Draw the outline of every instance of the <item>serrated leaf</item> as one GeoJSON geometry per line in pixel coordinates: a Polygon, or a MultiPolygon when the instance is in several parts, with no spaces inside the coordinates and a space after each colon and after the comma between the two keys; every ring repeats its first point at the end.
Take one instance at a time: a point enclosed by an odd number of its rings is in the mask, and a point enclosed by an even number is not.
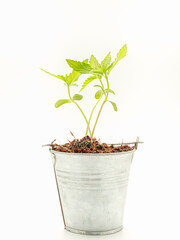
{"type": "Polygon", "coordinates": [[[86,59],[82,62],[88,64],[89,59],[86,59]]]}
{"type": "Polygon", "coordinates": [[[82,73],[77,72],[73,70],[69,75],[68,80],[68,84],[70,85],[75,82],[77,81],[81,74],[82,73]]]}
{"type": "Polygon", "coordinates": [[[62,75],[57,75],[51,74],[51,73],[46,71],[41,68],[40,67],[41,70],[50,75],[64,81],[65,82],[66,82],[66,78],[62,75]]]}
{"type": "Polygon", "coordinates": [[[117,110],[117,106],[116,103],[112,102],[113,101],[108,101],[112,104],[114,111],[116,111],[117,112],[118,108],[117,110]]]}
{"type": "Polygon", "coordinates": [[[71,103],[71,100],[67,99],[62,99],[58,100],[55,104],[56,109],[57,108],[66,103],[71,103]]]}
{"type": "Polygon", "coordinates": [[[111,56],[110,53],[111,55],[110,51],[101,63],[101,67],[104,69],[110,64],[111,60],[111,56]]]}
{"type": "Polygon", "coordinates": [[[83,97],[83,96],[79,94],[75,94],[72,98],[73,100],[77,100],[78,101],[82,99],[83,97]]]}
{"type": "Polygon", "coordinates": [[[98,90],[95,94],[95,98],[97,99],[102,98],[100,97],[104,94],[103,93],[102,89],[98,90]]]}
{"type": "Polygon", "coordinates": [[[115,62],[118,62],[119,61],[126,56],[127,52],[127,45],[125,44],[119,51],[117,54],[117,59],[116,57],[115,62]]]}
{"type": "Polygon", "coordinates": [[[90,66],[95,69],[100,67],[100,65],[98,61],[94,55],[91,55],[90,62],[90,66]]]}
{"type": "Polygon", "coordinates": [[[80,90],[81,91],[91,82],[97,78],[96,76],[91,76],[87,78],[84,82],[80,90]]]}
{"type": "Polygon", "coordinates": [[[117,54],[117,56],[113,63],[107,68],[108,72],[109,74],[110,72],[119,61],[126,56],[127,52],[127,45],[125,44],[119,51],[117,54]]]}
{"type": "Polygon", "coordinates": [[[108,89],[105,89],[105,93],[106,92],[109,92],[115,95],[115,92],[113,90],[109,89],[110,90],[108,91],[108,89]]]}
{"type": "Polygon", "coordinates": [[[70,67],[74,69],[73,70],[82,74],[89,74],[91,72],[92,68],[89,64],[83,62],[71,60],[70,59],[66,59],[67,62],[70,67]]]}

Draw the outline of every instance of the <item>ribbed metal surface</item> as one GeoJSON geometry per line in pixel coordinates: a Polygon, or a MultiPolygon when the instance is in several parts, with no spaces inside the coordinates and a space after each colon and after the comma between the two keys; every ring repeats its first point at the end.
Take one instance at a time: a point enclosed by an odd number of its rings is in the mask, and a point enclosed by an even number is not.
{"type": "Polygon", "coordinates": [[[58,189],[61,202],[62,211],[64,218],[65,228],[68,230],[85,234],[100,235],[108,233],[122,229],[123,217],[126,194],[131,163],[135,150],[121,153],[105,154],[80,154],[64,153],[53,151],[51,151],[53,158],[55,159],[54,166],[58,189]]]}
{"type": "Polygon", "coordinates": [[[58,182],[63,188],[80,189],[88,189],[95,190],[102,189],[100,190],[110,189],[118,187],[123,187],[127,185],[128,181],[128,172],[126,171],[118,171],[110,172],[112,171],[101,173],[102,174],[96,173],[92,174],[88,172],[87,173],[77,172],[70,172],[66,171],[56,170],[56,174],[57,176],[58,182]]]}

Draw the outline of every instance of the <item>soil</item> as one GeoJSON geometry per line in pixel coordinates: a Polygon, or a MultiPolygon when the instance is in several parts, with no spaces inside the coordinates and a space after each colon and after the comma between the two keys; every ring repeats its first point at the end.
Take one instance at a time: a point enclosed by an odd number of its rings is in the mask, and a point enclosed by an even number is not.
{"type": "Polygon", "coordinates": [[[135,149],[135,146],[131,147],[128,145],[123,145],[123,144],[120,146],[109,145],[105,143],[101,143],[95,138],[92,139],[92,143],[89,136],[86,136],[81,139],[80,140],[75,138],[73,141],[69,141],[69,142],[62,145],[59,145],[52,142],[52,147],[51,149],[56,151],[74,153],[108,153],[123,152],[130,151],[135,149]]]}

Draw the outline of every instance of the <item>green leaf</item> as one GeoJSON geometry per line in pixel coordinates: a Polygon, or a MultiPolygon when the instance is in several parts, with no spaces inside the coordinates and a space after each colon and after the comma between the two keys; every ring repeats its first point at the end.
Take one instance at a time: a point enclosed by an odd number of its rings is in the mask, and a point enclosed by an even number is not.
{"type": "Polygon", "coordinates": [[[82,73],[77,72],[73,70],[69,75],[68,80],[68,84],[70,85],[75,82],[77,81],[81,74],[82,73]]]}
{"type": "Polygon", "coordinates": [[[67,99],[62,99],[58,100],[55,104],[56,109],[57,108],[66,103],[71,103],[71,100],[67,99]]]}
{"type": "Polygon", "coordinates": [[[73,83],[72,85],[71,83],[71,86],[75,86],[78,87],[78,84],[73,83]]]}
{"type": "Polygon", "coordinates": [[[112,105],[114,109],[114,111],[118,112],[116,111],[118,110],[117,107],[116,103],[113,102],[108,100],[112,105]]]}
{"type": "Polygon", "coordinates": [[[101,80],[103,75],[97,74],[98,79],[101,80]]]}
{"type": "Polygon", "coordinates": [[[66,73],[65,78],[67,82],[68,80],[68,75],[66,73]]]}
{"type": "Polygon", "coordinates": [[[79,94],[75,94],[72,98],[74,100],[78,100],[78,101],[82,99],[83,97],[83,96],[79,94]]]}
{"type": "Polygon", "coordinates": [[[95,98],[97,99],[101,98],[102,94],[103,96],[103,91],[101,89],[99,90],[95,93],[95,98]]]}
{"type": "Polygon", "coordinates": [[[50,75],[59,79],[64,80],[62,81],[66,82],[66,78],[62,75],[55,75],[50,73],[46,71],[41,68],[40,67],[41,70],[50,75]]]}
{"type": "Polygon", "coordinates": [[[105,91],[101,85],[94,85],[94,87],[98,87],[101,88],[101,89],[105,95],[105,91]]]}
{"type": "Polygon", "coordinates": [[[114,61],[112,64],[111,62],[111,66],[110,64],[108,68],[107,69],[109,75],[110,72],[116,64],[115,63],[114,61]]]}
{"type": "Polygon", "coordinates": [[[111,60],[111,56],[110,53],[111,55],[110,51],[101,63],[101,67],[104,69],[110,64],[111,60]]]}
{"type": "Polygon", "coordinates": [[[117,56],[113,63],[107,68],[108,72],[109,74],[110,72],[119,61],[126,56],[127,52],[127,45],[125,44],[119,51],[117,54],[117,56]]]}
{"type": "Polygon", "coordinates": [[[115,60],[116,63],[126,56],[127,52],[127,45],[125,44],[120,50],[117,54],[117,58],[115,60]]]}
{"type": "Polygon", "coordinates": [[[102,86],[100,85],[94,85],[94,87],[98,87],[102,89],[102,86]]]}
{"type": "Polygon", "coordinates": [[[100,65],[98,61],[94,55],[91,55],[90,62],[90,66],[95,69],[100,67],[100,65]]]}
{"type": "Polygon", "coordinates": [[[104,71],[103,72],[103,68],[96,68],[98,69],[93,69],[91,72],[91,73],[103,75],[104,71]]]}
{"type": "Polygon", "coordinates": [[[89,59],[86,59],[82,62],[88,64],[89,59]]]}
{"type": "Polygon", "coordinates": [[[87,78],[83,84],[80,90],[81,91],[91,82],[97,78],[96,76],[91,76],[87,78]]]}
{"type": "Polygon", "coordinates": [[[89,64],[83,62],[71,60],[70,59],[66,59],[67,62],[70,67],[73,68],[74,71],[84,74],[89,74],[91,72],[92,68],[89,64]]]}
{"type": "Polygon", "coordinates": [[[108,89],[105,89],[105,93],[106,92],[109,92],[115,95],[115,92],[113,90],[109,89],[110,90],[108,91],[108,89]]]}

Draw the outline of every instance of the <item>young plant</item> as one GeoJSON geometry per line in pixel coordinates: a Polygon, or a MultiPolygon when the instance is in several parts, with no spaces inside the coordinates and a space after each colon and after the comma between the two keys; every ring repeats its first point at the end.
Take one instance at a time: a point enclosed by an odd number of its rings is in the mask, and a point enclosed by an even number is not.
{"type": "Polygon", "coordinates": [[[55,107],[59,107],[66,103],[73,103],[77,106],[84,118],[86,122],[87,126],[86,130],[85,135],[90,134],[91,139],[93,138],[96,126],[103,108],[106,102],[110,102],[112,105],[114,110],[117,111],[117,107],[115,102],[109,100],[109,93],[114,94],[116,93],[110,89],[109,79],[109,75],[112,70],[121,59],[125,57],[127,52],[127,48],[126,43],[120,50],[117,54],[117,56],[113,62],[111,62],[111,58],[110,51],[101,63],[99,63],[95,56],[91,54],[90,60],[87,59],[81,62],[68,59],[66,59],[68,65],[74,70],[68,75],[66,74],[65,76],[61,75],[55,75],[48,72],[42,69],[46,73],[63,81],[67,87],[69,99],[61,99],[56,102],[55,107]],[[84,82],[80,90],[80,92],[90,83],[96,79],[100,82],[93,86],[100,89],[95,93],[95,99],[97,100],[90,113],[89,119],[88,120],[83,111],[77,102],[84,97],[80,94],[76,94],[72,97],[70,93],[70,87],[74,86],[78,86],[77,82],[79,78],[82,74],[86,74],[90,75],[84,82]],[[91,120],[95,109],[103,97],[104,97],[98,113],[93,127],[91,132],[90,126],[91,120]],[[102,81],[105,80],[105,83],[102,81]]]}

